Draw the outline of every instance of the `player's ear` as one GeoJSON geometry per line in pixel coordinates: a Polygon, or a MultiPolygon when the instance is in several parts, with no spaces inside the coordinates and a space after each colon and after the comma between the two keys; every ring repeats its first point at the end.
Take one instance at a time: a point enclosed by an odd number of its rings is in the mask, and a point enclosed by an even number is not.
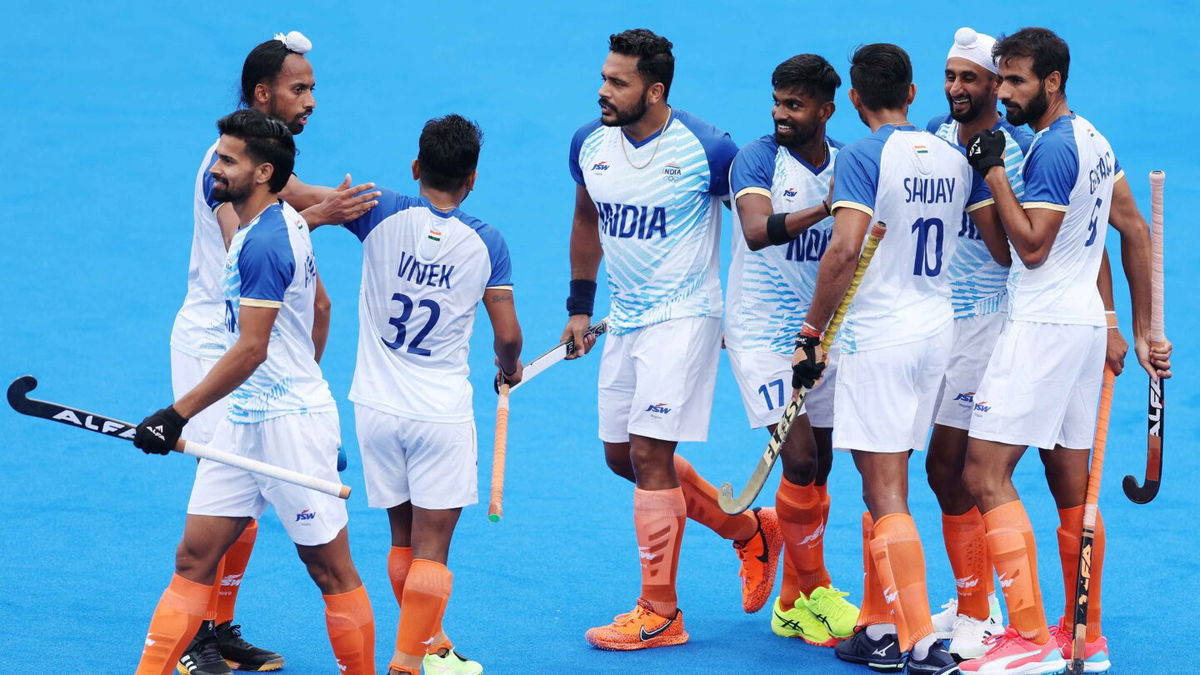
{"type": "Polygon", "coordinates": [[[1052,93],[1059,93],[1061,90],[1062,79],[1060,71],[1053,71],[1045,78],[1044,83],[1047,92],[1052,93]]]}
{"type": "Polygon", "coordinates": [[[861,111],[862,107],[861,98],[858,93],[855,89],[851,88],[848,93],[852,105],[857,111],[861,111]]]}
{"type": "Polygon", "coordinates": [[[270,182],[274,172],[274,165],[268,162],[265,162],[258,165],[255,170],[255,180],[256,184],[266,184],[270,182]]]}
{"type": "Polygon", "coordinates": [[[473,191],[475,183],[477,176],[477,170],[473,170],[470,175],[466,178],[465,183],[465,188],[467,193],[473,191]]]}
{"type": "Polygon", "coordinates": [[[647,92],[647,99],[650,104],[654,104],[662,100],[663,101],[665,88],[662,82],[655,82],[648,87],[647,92]]]}
{"type": "Polygon", "coordinates": [[[271,91],[269,85],[263,82],[259,82],[254,89],[254,99],[256,103],[265,105],[271,100],[271,91]]]}
{"type": "Polygon", "coordinates": [[[419,181],[420,179],[420,170],[419,161],[416,159],[414,159],[411,166],[413,179],[419,181]]]}
{"type": "Polygon", "coordinates": [[[909,88],[907,99],[907,105],[911,105],[915,99],[917,89],[915,83],[910,83],[909,88]]]}
{"type": "Polygon", "coordinates": [[[819,120],[823,123],[827,122],[832,116],[836,109],[836,104],[831,100],[821,104],[819,111],[819,120]]]}

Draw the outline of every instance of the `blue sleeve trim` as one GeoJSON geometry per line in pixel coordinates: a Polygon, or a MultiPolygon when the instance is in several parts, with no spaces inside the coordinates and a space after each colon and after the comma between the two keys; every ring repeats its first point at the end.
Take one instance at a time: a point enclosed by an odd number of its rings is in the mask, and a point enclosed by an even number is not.
{"type": "Polygon", "coordinates": [[[287,288],[295,277],[296,265],[282,209],[274,205],[265,213],[247,234],[238,257],[238,270],[240,277],[240,297],[262,300],[282,302],[287,288]]]}
{"type": "Polygon", "coordinates": [[[950,120],[950,114],[943,114],[934,117],[927,123],[926,130],[930,133],[936,135],[941,126],[950,120]]]}
{"type": "Polygon", "coordinates": [[[206,162],[202,180],[202,186],[204,199],[210,209],[215,210],[222,202],[216,200],[212,198],[212,191],[216,181],[210,172],[210,170],[218,160],[218,156],[214,148],[206,162]]]}
{"type": "Polygon", "coordinates": [[[579,158],[583,143],[589,135],[602,125],[599,118],[598,118],[579,128],[572,137],[569,153],[569,169],[572,176],[578,185],[585,185],[583,170],[579,163],[579,158]]]}
{"type": "Polygon", "coordinates": [[[833,202],[853,202],[874,210],[880,170],[881,155],[889,133],[885,135],[875,134],[846,146],[838,154],[834,169],[834,191],[833,202]]]}
{"type": "Polygon", "coordinates": [[[748,144],[740,150],[733,161],[730,173],[731,192],[735,197],[747,188],[757,187],[770,191],[774,181],[775,160],[778,147],[771,136],[764,136],[748,144]]]}
{"type": "Polygon", "coordinates": [[[1037,138],[1026,157],[1023,176],[1025,184],[1024,202],[1048,203],[1063,206],[1069,206],[1071,192],[1078,177],[1079,157],[1074,137],[1073,124],[1061,118],[1037,138]]]}
{"type": "Polygon", "coordinates": [[[500,230],[476,218],[460,212],[456,217],[470,228],[480,237],[488,252],[491,271],[485,287],[512,286],[510,254],[507,245],[500,230]]]}
{"type": "Polygon", "coordinates": [[[730,194],[729,175],[730,167],[739,150],[729,134],[702,120],[682,110],[676,110],[674,116],[694,134],[704,148],[708,161],[710,173],[709,193],[722,198],[728,198],[730,194]]]}
{"type": "Polygon", "coordinates": [[[418,204],[420,200],[416,198],[400,195],[386,188],[376,188],[381,194],[377,200],[378,204],[368,212],[356,219],[342,224],[345,228],[353,233],[362,241],[381,223],[389,217],[395,214],[418,204]]]}

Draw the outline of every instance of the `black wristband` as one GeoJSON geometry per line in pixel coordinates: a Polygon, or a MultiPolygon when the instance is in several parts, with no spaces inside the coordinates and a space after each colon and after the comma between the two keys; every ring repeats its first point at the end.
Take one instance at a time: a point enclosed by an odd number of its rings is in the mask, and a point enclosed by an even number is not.
{"type": "Polygon", "coordinates": [[[787,214],[783,213],[777,213],[767,217],[767,237],[770,244],[775,245],[786,243],[792,238],[788,234],[786,228],[786,220],[787,214]]]}
{"type": "Polygon", "coordinates": [[[570,293],[567,299],[566,306],[569,315],[585,314],[589,316],[593,315],[594,302],[597,286],[596,282],[591,280],[571,280],[570,285],[570,293]]]}

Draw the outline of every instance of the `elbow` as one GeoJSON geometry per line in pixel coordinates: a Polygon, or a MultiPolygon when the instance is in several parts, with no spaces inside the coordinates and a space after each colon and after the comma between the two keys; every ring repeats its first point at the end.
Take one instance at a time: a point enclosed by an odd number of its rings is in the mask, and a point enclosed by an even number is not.
{"type": "Polygon", "coordinates": [[[747,236],[745,240],[750,251],[758,251],[766,248],[770,245],[768,241],[751,236],[747,236]]]}
{"type": "Polygon", "coordinates": [[[266,361],[268,356],[268,342],[250,344],[246,345],[245,354],[246,363],[254,369],[256,369],[266,361]]]}
{"type": "Polygon", "coordinates": [[[332,301],[328,296],[323,296],[316,299],[314,303],[314,311],[318,318],[319,317],[327,318],[331,315],[332,301]]]}
{"type": "Polygon", "coordinates": [[[1020,255],[1020,257],[1025,267],[1031,269],[1039,267],[1043,264],[1048,256],[1048,251],[1037,249],[1020,255]]]}

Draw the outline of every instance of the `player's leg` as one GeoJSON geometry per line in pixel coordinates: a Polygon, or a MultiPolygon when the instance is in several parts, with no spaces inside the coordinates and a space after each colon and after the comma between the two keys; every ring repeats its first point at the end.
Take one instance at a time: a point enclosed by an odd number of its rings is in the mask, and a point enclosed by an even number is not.
{"type": "Polygon", "coordinates": [[[427,509],[411,506],[411,540],[412,562],[407,573],[401,597],[401,614],[396,637],[396,647],[389,665],[389,673],[420,673],[422,661],[427,657],[427,647],[435,642],[441,632],[441,621],[451,592],[453,576],[446,565],[451,537],[462,508],[440,509],[427,509]]]}
{"type": "Polygon", "coordinates": [[[369,599],[350,556],[347,530],[344,525],[331,540],[323,544],[307,545],[296,543],[296,549],[309,574],[320,590],[326,606],[325,619],[330,641],[340,673],[370,675],[375,673],[374,662],[374,621],[369,599]]]}

